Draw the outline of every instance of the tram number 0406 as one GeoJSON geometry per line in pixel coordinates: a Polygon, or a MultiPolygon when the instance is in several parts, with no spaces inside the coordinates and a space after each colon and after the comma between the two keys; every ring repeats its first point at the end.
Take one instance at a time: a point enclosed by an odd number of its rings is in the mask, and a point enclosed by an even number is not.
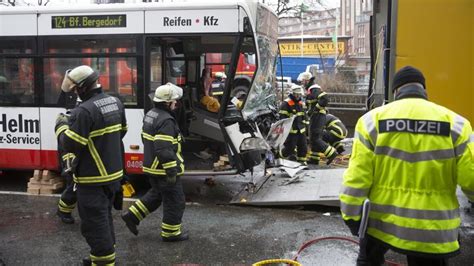
{"type": "Polygon", "coordinates": [[[141,161],[127,161],[126,163],[126,167],[129,168],[142,168],[143,162],[141,161]]]}

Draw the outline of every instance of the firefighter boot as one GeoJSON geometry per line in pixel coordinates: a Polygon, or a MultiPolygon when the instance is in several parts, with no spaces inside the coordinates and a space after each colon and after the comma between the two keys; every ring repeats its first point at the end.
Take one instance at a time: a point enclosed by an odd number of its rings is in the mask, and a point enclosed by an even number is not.
{"type": "Polygon", "coordinates": [[[57,215],[61,220],[63,223],[68,224],[74,224],[75,220],[70,213],[63,212],[59,210],[57,210],[57,215]]]}
{"type": "Polygon", "coordinates": [[[91,258],[88,256],[82,259],[82,265],[85,266],[91,266],[92,264],[91,258]]]}
{"type": "Polygon", "coordinates": [[[128,211],[127,213],[122,215],[121,217],[122,219],[125,223],[130,232],[131,232],[135,235],[138,235],[138,231],[137,227],[139,222],[138,222],[136,218],[132,213],[128,211]]]}
{"type": "Polygon", "coordinates": [[[337,152],[333,152],[328,158],[327,156],[327,160],[326,165],[330,165],[332,162],[337,156],[338,155],[337,152]]]}
{"type": "Polygon", "coordinates": [[[162,241],[165,242],[173,242],[184,241],[189,239],[189,235],[185,232],[180,233],[182,234],[176,236],[164,237],[162,235],[162,241]]]}
{"type": "Polygon", "coordinates": [[[346,149],[342,146],[338,146],[336,149],[336,150],[338,154],[342,154],[345,150],[346,149]]]}

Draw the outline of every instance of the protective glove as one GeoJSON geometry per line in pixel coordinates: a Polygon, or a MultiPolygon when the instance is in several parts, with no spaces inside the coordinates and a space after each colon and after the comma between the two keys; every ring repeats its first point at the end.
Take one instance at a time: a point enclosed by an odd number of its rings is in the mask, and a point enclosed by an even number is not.
{"type": "Polygon", "coordinates": [[[360,225],[360,221],[356,221],[351,219],[347,220],[344,220],[344,221],[349,228],[353,236],[358,236],[358,233],[360,225]]]}
{"type": "Polygon", "coordinates": [[[63,113],[59,113],[61,114],[57,114],[59,115],[57,116],[55,126],[56,124],[56,128],[63,125],[67,125],[68,123],[68,116],[63,113]]]}

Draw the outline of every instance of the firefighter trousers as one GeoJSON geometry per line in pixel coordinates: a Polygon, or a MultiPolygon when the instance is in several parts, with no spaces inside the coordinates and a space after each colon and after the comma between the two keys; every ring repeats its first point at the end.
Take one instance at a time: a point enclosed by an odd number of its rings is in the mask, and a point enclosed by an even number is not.
{"type": "Polygon", "coordinates": [[[58,206],[60,211],[64,213],[71,213],[75,207],[77,200],[77,196],[75,191],[74,190],[74,185],[73,178],[71,174],[66,174],[62,176],[66,179],[66,187],[64,191],[62,193],[59,202],[58,206]]]}
{"type": "Polygon", "coordinates": [[[322,140],[332,146],[337,149],[339,147],[344,145],[339,141],[343,140],[341,138],[334,135],[330,133],[326,130],[324,130],[322,136],[322,140]]]}
{"type": "Polygon", "coordinates": [[[282,150],[282,156],[285,158],[295,154],[295,147],[297,151],[297,160],[300,161],[305,162],[307,154],[308,148],[306,135],[303,133],[297,132],[299,133],[290,133],[287,138],[284,144],[284,148],[282,150]]]}
{"type": "Polygon", "coordinates": [[[310,125],[310,137],[311,149],[312,153],[323,153],[326,157],[330,157],[336,150],[327,143],[322,139],[323,134],[323,130],[325,126],[326,120],[326,114],[320,113],[315,113],[311,116],[310,125]]]}
{"type": "Polygon", "coordinates": [[[98,264],[115,263],[115,236],[112,216],[111,212],[114,201],[121,197],[121,189],[120,180],[113,183],[105,185],[84,185],[78,184],[76,192],[77,196],[78,211],[81,219],[81,233],[90,247],[90,253],[92,262],[98,264]]]}
{"type": "Polygon", "coordinates": [[[147,193],[134,203],[132,205],[129,209],[129,215],[130,213],[134,223],[138,225],[144,218],[155,211],[161,206],[162,202],[162,196],[161,192],[158,187],[153,185],[155,182],[154,180],[158,178],[154,176],[148,175],[149,182],[152,186],[147,192],[147,193]]]}
{"type": "MultiPolygon", "coordinates": [[[[357,260],[357,266],[371,266],[384,265],[385,258],[384,257],[385,253],[390,249],[378,241],[369,236],[367,236],[360,244],[360,249],[359,254],[357,260]]],[[[428,257],[430,256],[423,257],[411,255],[407,255],[407,261],[409,266],[444,266],[448,265],[448,259],[444,257],[428,257]]]]}

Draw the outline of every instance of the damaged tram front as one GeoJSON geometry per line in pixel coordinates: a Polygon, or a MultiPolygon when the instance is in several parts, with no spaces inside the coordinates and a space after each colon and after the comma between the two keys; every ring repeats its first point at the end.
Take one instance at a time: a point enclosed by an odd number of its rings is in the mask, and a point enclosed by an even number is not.
{"type": "MultiPolygon", "coordinates": [[[[234,168],[241,172],[251,168],[262,161],[269,147],[264,138],[275,119],[276,93],[273,79],[277,52],[277,16],[266,7],[255,1],[228,1],[219,4],[189,3],[184,7],[178,3],[131,5],[99,5],[76,8],[25,8],[5,9],[1,11],[0,48],[0,169],[57,169],[56,142],[54,131],[55,117],[71,103],[58,102],[61,81],[66,70],[85,64],[97,70],[100,76],[99,82],[106,92],[119,98],[125,104],[129,130],[124,139],[126,169],[128,173],[141,173],[143,146],[140,138],[143,116],[153,105],[149,97],[159,85],[171,82],[183,88],[184,94],[177,113],[179,123],[186,140],[183,147],[185,156],[192,156],[210,148],[217,156],[227,153],[234,168]],[[211,88],[206,94],[204,76],[208,74],[211,88]],[[203,96],[213,97],[213,109],[209,107],[203,96]],[[13,137],[17,140],[29,139],[34,141],[10,141],[13,137]]],[[[213,162],[199,164],[189,167],[201,170],[210,170],[213,162]]]]}

